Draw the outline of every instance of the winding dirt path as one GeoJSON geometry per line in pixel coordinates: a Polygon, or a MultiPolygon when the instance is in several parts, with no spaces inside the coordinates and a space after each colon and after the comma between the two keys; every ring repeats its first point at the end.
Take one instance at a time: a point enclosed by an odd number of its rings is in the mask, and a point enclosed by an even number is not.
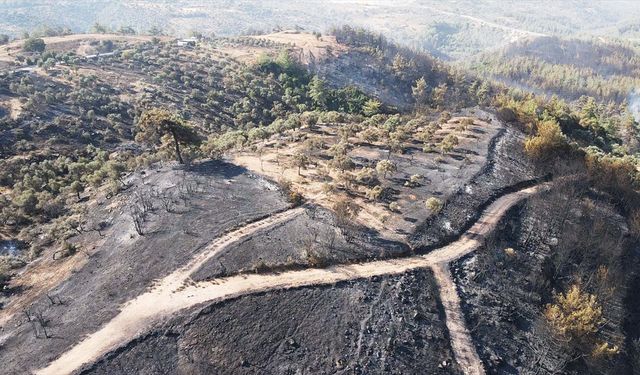
{"type": "Polygon", "coordinates": [[[448,270],[449,263],[474,251],[481,245],[485,236],[490,233],[507,210],[519,201],[539,191],[544,184],[503,196],[488,207],[474,226],[458,240],[426,255],[348,265],[340,265],[322,269],[309,269],[272,274],[241,275],[205,282],[195,283],[188,277],[209,259],[230,244],[252,234],[256,231],[286,220],[298,214],[302,209],[291,210],[252,224],[221,237],[188,264],[162,280],[151,290],[125,304],[118,315],[96,332],[90,335],[50,364],[35,373],[56,375],[69,374],[85,365],[92,363],[116,348],[147,332],[155,324],[167,319],[173,314],[199,304],[217,302],[240,296],[269,290],[328,284],[383,275],[394,275],[421,268],[433,268],[441,293],[455,356],[462,369],[468,374],[484,374],[484,370],[465,324],[456,289],[448,270]]]}

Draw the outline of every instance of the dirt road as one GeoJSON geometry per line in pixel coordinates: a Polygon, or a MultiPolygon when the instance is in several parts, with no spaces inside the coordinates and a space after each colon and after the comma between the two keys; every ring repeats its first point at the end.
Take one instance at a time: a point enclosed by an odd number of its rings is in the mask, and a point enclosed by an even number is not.
{"type": "Polygon", "coordinates": [[[288,211],[249,225],[218,239],[188,264],[162,280],[148,292],[125,304],[118,315],[98,331],[90,335],[45,368],[38,370],[37,374],[69,374],[85,365],[94,362],[107,353],[148,331],[150,327],[180,311],[199,304],[216,302],[240,296],[263,291],[333,283],[376,276],[401,274],[414,269],[433,267],[440,289],[455,356],[461,366],[468,374],[484,374],[483,366],[476,352],[465,324],[454,283],[450,277],[448,270],[448,263],[476,250],[482,242],[483,237],[491,232],[505,212],[518,201],[537,192],[543,185],[503,196],[486,209],[477,223],[457,241],[426,255],[358,264],[335,266],[323,269],[309,269],[272,274],[256,274],[235,276],[208,282],[195,283],[188,277],[208,259],[230,244],[252,234],[256,231],[286,220],[298,214],[300,209],[288,211]]]}
{"type": "Polygon", "coordinates": [[[455,284],[451,276],[448,263],[434,265],[432,268],[439,288],[441,301],[446,315],[446,324],[451,340],[451,344],[454,355],[461,369],[468,375],[480,375],[485,373],[484,368],[475,348],[465,322],[455,284]]]}
{"type": "Polygon", "coordinates": [[[523,29],[516,28],[496,23],[497,22],[488,21],[474,16],[463,14],[456,13],[430,7],[426,7],[430,10],[433,11],[450,16],[462,18],[479,24],[501,30],[507,32],[512,33],[515,37],[510,41],[515,42],[521,37],[546,37],[550,35],[523,29]]]}

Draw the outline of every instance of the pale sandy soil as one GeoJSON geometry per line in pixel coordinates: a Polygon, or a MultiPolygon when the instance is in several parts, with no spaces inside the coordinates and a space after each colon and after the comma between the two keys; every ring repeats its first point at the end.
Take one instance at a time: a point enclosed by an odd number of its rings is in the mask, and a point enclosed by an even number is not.
{"type": "MultiPolygon", "coordinates": [[[[299,58],[303,64],[308,64],[330,56],[338,56],[347,51],[347,47],[338,43],[335,36],[323,36],[319,39],[310,33],[290,31],[284,31],[275,33],[248,37],[259,40],[267,40],[282,44],[293,51],[293,55],[299,58]]],[[[211,50],[220,52],[229,56],[240,62],[251,64],[254,63],[259,56],[265,53],[273,53],[273,48],[265,48],[257,46],[246,46],[240,45],[226,46],[222,45],[211,50]]]]}
{"type": "MultiPolygon", "coordinates": [[[[386,238],[398,241],[404,241],[404,234],[413,232],[417,224],[424,221],[430,214],[425,208],[425,201],[432,196],[438,196],[443,201],[471,179],[486,163],[490,141],[498,132],[502,125],[497,120],[490,123],[478,119],[464,131],[459,128],[459,123],[464,117],[454,117],[434,134],[435,139],[441,139],[450,134],[455,134],[459,139],[459,144],[454,152],[448,155],[418,151],[401,155],[394,154],[390,160],[399,167],[397,171],[389,175],[386,181],[380,176],[381,185],[392,187],[398,191],[395,201],[400,207],[400,212],[392,212],[384,202],[374,202],[359,196],[351,196],[348,198],[362,208],[356,218],[359,223],[377,230],[386,238]],[[420,174],[423,178],[422,186],[415,188],[409,188],[391,180],[392,178],[407,179],[414,174],[420,174]],[[410,221],[405,220],[408,216],[416,220],[410,221]]],[[[345,196],[341,191],[328,193],[324,189],[327,183],[340,186],[339,173],[328,167],[328,161],[317,157],[312,157],[313,163],[302,169],[299,176],[297,168],[293,166],[293,157],[300,149],[300,143],[285,143],[275,148],[272,141],[258,146],[263,151],[259,152],[246,151],[234,153],[232,157],[233,163],[240,165],[256,173],[265,175],[276,181],[283,179],[292,183],[294,190],[300,192],[308,199],[326,208],[331,209],[336,200],[345,196]],[[324,173],[328,172],[329,181],[324,180],[324,173]]],[[[348,153],[350,157],[364,159],[374,162],[388,158],[384,144],[376,142],[370,146],[360,144],[348,153]]],[[[338,138],[335,134],[335,126],[319,125],[317,131],[308,136],[320,139],[329,146],[338,142],[338,138]]],[[[355,185],[350,190],[364,195],[366,188],[355,185]]],[[[350,143],[357,144],[362,140],[350,138],[350,143]]]]}
{"type": "MultiPolygon", "coordinates": [[[[50,37],[41,38],[45,41],[47,51],[72,51],[80,55],[85,55],[93,53],[89,45],[90,42],[106,40],[136,43],[140,43],[153,40],[153,36],[129,36],[113,34],[74,34],[74,35],[50,37]]],[[[21,52],[24,40],[17,40],[0,47],[0,62],[11,63],[15,61],[14,55],[21,52]]],[[[163,41],[169,41],[174,38],[169,37],[157,37],[163,41]]]]}
{"type": "Polygon", "coordinates": [[[466,375],[480,375],[485,374],[484,368],[471,338],[470,333],[466,326],[463,313],[462,314],[460,299],[457,292],[456,287],[449,270],[449,263],[433,265],[432,269],[439,288],[440,296],[446,316],[446,324],[451,340],[452,348],[456,359],[459,365],[466,375]]]}
{"type": "Polygon", "coordinates": [[[10,111],[10,117],[15,120],[22,114],[23,106],[22,102],[17,98],[13,98],[8,101],[8,103],[10,111]]]}
{"type": "Polygon", "coordinates": [[[286,31],[254,37],[258,39],[265,39],[280,43],[287,44],[292,43],[299,53],[302,62],[307,64],[312,62],[314,59],[318,59],[330,56],[338,56],[342,53],[346,52],[347,48],[343,45],[339,44],[334,36],[323,36],[319,39],[309,33],[286,31]]]}
{"type": "Polygon", "coordinates": [[[242,63],[248,64],[252,64],[256,62],[259,56],[265,53],[269,53],[271,50],[267,48],[254,47],[242,46],[235,46],[231,47],[219,46],[212,50],[218,52],[235,60],[242,63]]]}

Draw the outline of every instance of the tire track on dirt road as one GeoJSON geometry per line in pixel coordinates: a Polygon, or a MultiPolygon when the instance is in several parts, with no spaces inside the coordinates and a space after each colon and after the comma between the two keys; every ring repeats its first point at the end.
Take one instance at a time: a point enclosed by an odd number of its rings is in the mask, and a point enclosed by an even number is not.
{"type": "Polygon", "coordinates": [[[345,265],[339,265],[321,269],[315,268],[283,272],[278,274],[262,274],[240,275],[199,283],[184,283],[190,280],[189,276],[208,259],[230,244],[257,231],[293,217],[303,209],[291,210],[252,224],[221,237],[188,264],[164,279],[153,289],[125,304],[118,315],[96,332],[88,336],[74,347],[36,373],[43,375],[59,375],[72,373],[98,360],[105,355],[149,331],[153,325],[167,319],[177,312],[204,303],[212,303],[250,294],[272,290],[331,284],[339,282],[385,275],[396,275],[420,268],[433,268],[441,293],[455,357],[464,371],[470,374],[484,374],[483,366],[472,343],[463,318],[455,285],[448,272],[449,263],[474,251],[483,243],[484,237],[490,233],[508,209],[521,200],[538,192],[544,184],[502,196],[490,205],[471,229],[454,242],[425,255],[345,265]]]}

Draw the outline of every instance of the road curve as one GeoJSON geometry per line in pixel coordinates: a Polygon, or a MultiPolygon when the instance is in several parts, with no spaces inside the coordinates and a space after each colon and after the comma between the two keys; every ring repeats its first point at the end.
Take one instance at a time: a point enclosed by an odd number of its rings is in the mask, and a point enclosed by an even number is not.
{"type": "Polygon", "coordinates": [[[228,245],[261,229],[276,224],[296,215],[298,211],[287,211],[238,230],[220,238],[188,264],[159,282],[153,289],[126,303],[116,317],[45,367],[35,372],[40,375],[56,375],[69,374],[99,359],[106,354],[148,331],[153,325],[167,319],[179,311],[204,303],[213,303],[244,295],[271,290],[321,285],[376,276],[401,274],[415,269],[432,267],[440,288],[455,356],[461,367],[468,374],[484,374],[482,364],[471,342],[469,333],[465,325],[455,286],[449,275],[448,268],[449,263],[472,252],[481,245],[484,237],[492,231],[505,212],[517,202],[539,191],[545,185],[540,185],[502,196],[487,208],[473,227],[455,242],[425,255],[355,264],[334,266],[322,269],[313,268],[274,274],[261,274],[241,275],[205,282],[195,283],[188,277],[210,258],[228,245]]]}

